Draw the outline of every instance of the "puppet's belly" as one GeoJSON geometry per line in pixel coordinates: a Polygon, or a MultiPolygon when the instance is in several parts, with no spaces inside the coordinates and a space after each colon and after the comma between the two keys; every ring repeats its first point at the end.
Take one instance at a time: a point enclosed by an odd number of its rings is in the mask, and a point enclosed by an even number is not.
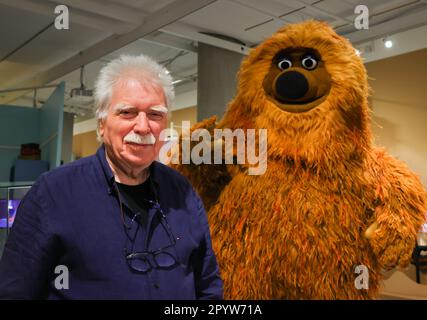
{"type": "Polygon", "coordinates": [[[365,266],[371,275],[371,280],[376,282],[377,276],[372,254],[368,242],[362,235],[368,224],[362,193],[353,187],[349,190],[342,186],[337,187],[335,182],[281,174],[276,171],[274,177],[267,173],[263,176],[253,177],[242,175],[236,176],[221,196],[219,203],[210,210],[209,215],[215,251],[225,278],[234,297],[248,298],[252,297],[263,298],[329,298],[352,298],[368,294],[355,287],[356,273],[356,266],[365,266]]]}

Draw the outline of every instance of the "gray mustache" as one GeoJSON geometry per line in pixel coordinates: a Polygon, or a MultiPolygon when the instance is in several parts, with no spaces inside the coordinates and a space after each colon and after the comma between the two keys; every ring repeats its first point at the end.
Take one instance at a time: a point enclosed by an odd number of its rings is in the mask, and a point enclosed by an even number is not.
{"type": "Polygon", "coordinates": [[[133,133],[135,132],[130,132],[129,134],[125,136],[124,141],[127,142],[139,144],[155,144],[156,140],[153,134],[151,133],[148,134],[143,136],[133,133]]]}

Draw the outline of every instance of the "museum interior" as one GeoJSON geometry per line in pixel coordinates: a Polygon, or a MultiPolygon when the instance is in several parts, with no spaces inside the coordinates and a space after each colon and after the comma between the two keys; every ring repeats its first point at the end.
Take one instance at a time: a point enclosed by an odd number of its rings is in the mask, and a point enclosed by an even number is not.
{"type": "MultiPolygon", "coordinates": [[[[142,0],[0,0],[0,257],[11,230],[20,203],[40,175],[96,153],[101,144],[97,138],[97,121],[94,110],[94,84],[101,68],[122,55],[148,55],[167,69],[173,79],[175,99],[170,107],[167,127],[169,140],[178,140],[185,121],[193,125],[215,115],[220,121],[239,90],[239,73],[246,58],[282,27],[310,20],[327,22],[338,35],[348,40],[354,48],[355,56],[361,58],[367,74],[369,87],[368,98],[372,141],[377,146],[384,147],[388,154],[405,163],[427,190],[427,1],[423,0],[339,0],[142,0]]],[[[382,279],[377,299],[427,299],[427,220],[416,231],[410,265],[382,271],[382,279]]],[[[285,241],[282,246],[286,256],[287,245],[285,241]]],[[[356,276],[354,269],[348,271],[356,276]]],[[[271,243],[279,240],[270,238],[271,243]]]]}

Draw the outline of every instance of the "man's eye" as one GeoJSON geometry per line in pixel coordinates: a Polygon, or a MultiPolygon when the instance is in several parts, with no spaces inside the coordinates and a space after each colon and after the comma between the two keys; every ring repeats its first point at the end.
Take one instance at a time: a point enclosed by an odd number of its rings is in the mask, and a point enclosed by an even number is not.
{"type": "Polygon", "coordinates": [[[124,117],[129,117],[134,115],[136,113],[130,110],[121,110],[120,112],[119,110],[119,115],[123,116],[124,117]]]}
{"type": "Polygon", "coordinates": [[[155,119],[162,119],[163,117],[163,113],[159,112],[149,112],[148,115],[150,118],[155,119]]]}

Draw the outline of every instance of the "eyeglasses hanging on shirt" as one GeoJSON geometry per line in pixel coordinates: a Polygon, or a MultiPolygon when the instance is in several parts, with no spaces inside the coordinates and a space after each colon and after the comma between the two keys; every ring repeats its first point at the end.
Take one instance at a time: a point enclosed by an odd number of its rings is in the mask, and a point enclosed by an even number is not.
{"type": "Polygon", "coordinates": [[[177,263],[177,260],[173,254],[168,250],[176,245],[176,240],[171,228],[163,211],[160,205],[157,201],[143,199],[146,205],[147,210],[152,207],[155,211],[155,217],[157,217],[170,242],[166,245],[160,247],[153,250],[149,250],[147,249],[139,252],[134,250],[137,234],[141,227],[140,221],[142,216],[141,212],[134,213],[129,223],[126,222],[121,195],[119,189],[116,184],[116,189],[119,200],[121,215],[124,231],[126,235],[126,242],[124,248],[125,258],[129,267],[136,272],[145,273],[154,268],[169,268],[173,266],[177,263]]]}

